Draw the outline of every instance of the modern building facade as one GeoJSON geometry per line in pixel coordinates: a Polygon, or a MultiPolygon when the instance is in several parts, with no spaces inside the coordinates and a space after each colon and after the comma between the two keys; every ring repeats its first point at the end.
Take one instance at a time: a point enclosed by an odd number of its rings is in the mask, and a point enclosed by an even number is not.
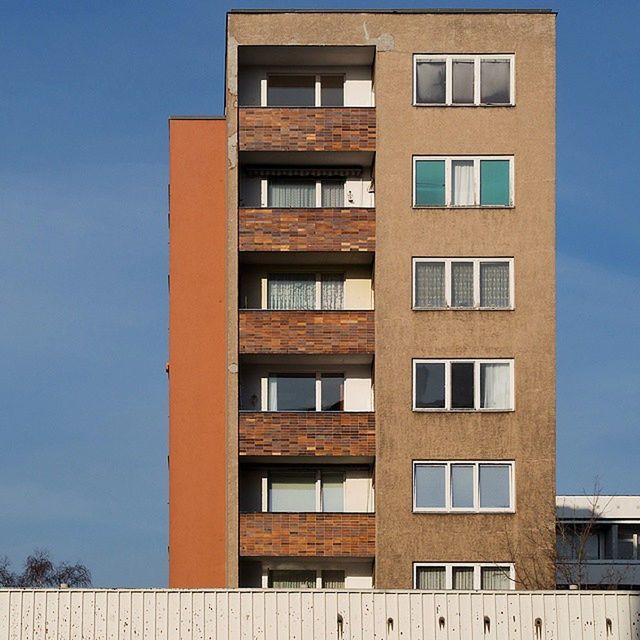
{"type": "Polygon", "coordinates": [[[550,11],[263,11],[231,11],[227,23],[225,117],[170,119],[170,585],[174,587],[474,588],[554,588],[553,558],[544,550],[555,547],[555,17],[550,11]]]}

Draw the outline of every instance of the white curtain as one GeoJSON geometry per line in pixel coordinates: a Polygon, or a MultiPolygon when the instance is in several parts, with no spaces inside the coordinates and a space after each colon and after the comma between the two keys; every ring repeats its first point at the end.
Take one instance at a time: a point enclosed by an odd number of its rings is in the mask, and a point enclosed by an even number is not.
{"type": "Polygon", "coordinates": [[[302,472],[298,474],[274,474],[269,478],[268,508],[269,512],[316,512],[316,481],[315,472],[306,473],[302,472]]]}
{"type": "Polygon", "coordinates": [[[321,308],[327,310],[340,310],[344,308],[344,276],[341,274],[323,274],[321,281],[321,308]]]}
{"type": "Polygon", "coordinates": [[[445,567],[417,567],[417,583],[416,585],[418,589],[433,590],[442,590],[446,588],[446,582],[445,567]]]}
{"type": "Polygon", "coordinates": [[[458,206],[471,206],[475,204],[474,164],[473,161],[466,161],[454,160],[452,163],[452,204],[458,206]]]}
{"type": "Polygon", "coordinates": [[[510,300],[509,269],[509,264],[504,262],[480,263],[480,304],[482,307],[497,308],[505,308],[509,306],[510,300]]]}
{"type": "Polygon", "coordinates": [[[417,262],[415,266],[415,306],[421,308],[436,308],[445,306],[445,293],[444,289],[445,277],[445,267],[444,263],[436,262],[417,262]]]}
{"type": "Polygon", "coordinates": [[[487,590],[508,590],[512,588],[512,584],[509,572],[509,567],[481,567],[481,588],[487,590]]]}
{"type": "Polygon", "coordinates": [[[331,208],[341,208],[345,206],[344,191],[344,181],[330,180],[321,182],[321,206],[331,208]]]}
{"type": "Polygon", "coordinates": [[[506,363],[484,363],[480,365],[481,371],[481,404],[482,408],[493,409],[509,409],[511,404],[511,387],[510,364],[506,363]]]}
{"type": "Polygon", "coordinates": [[[278,411],[277,394],[278,384],[277,380],[277,376],[270,376],[268,379],[268,411],[278,411]]]}
{"type": "Polygon", "coordinates": [[[316,287],[314,274],[271,274],[268,280],[268,309],[280,309],[293,310],[298,309],[307,310],[315,308],[315,289],[316,287]]]}
{"type": "Polygon", "coordinates": [[[344,511],[344,503],[345,477],[343,473],[322,472],[322,508],[323,512],[331,512],[338,513],[344,511]]]}
{"type": "Polygon", "coordinates": [[[452,567],[452,588],[458,590],[474,590],[474,567],[452,567]]]}
{"type": "Polygon", "coordinates": [[[268,185],[268,206],[275,208],[308,208],[316,206],[316,186],[315,181],[301,180],[284,180],[269,180],[268,185]]]}
{"type": "Polygon", "coordinates": [[[456,104],[474,104],[474,61],[453,61],[452,66],[452,101],[456,104]]]}
{"type": "Polygon", "coordinates": [[[467,262],[455,262],[451,264],[452,307],[473,307],[473,263],[467,262]]]}

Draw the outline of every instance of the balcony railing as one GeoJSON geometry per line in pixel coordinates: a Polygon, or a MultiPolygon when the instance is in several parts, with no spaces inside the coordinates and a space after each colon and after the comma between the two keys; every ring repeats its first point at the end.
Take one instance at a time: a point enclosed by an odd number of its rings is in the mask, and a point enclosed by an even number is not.
{"type": "Polygon", "coordinates": [[[240,513],[240,556],[249,557],[371,557],[375,555],[375,515],[370,513],[240,513]]]}
{"type": "Polygon", "coordinates": [[[375,456],[375,414],[371,412],[239,412],[239,456],[246,456],[336,456],[354,456],[371,457],[375,456]]]}

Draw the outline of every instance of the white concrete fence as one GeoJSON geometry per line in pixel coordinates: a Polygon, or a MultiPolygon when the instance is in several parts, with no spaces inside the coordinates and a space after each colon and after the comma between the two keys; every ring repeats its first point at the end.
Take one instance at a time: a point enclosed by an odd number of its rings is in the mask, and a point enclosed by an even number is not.
{"type": "Polygon", "coordinates": [[[0,640],[481,640],[533,640],[640,639],[640,592],[436,592],[402,591],[140,590],[0,590],[0,640]]]}

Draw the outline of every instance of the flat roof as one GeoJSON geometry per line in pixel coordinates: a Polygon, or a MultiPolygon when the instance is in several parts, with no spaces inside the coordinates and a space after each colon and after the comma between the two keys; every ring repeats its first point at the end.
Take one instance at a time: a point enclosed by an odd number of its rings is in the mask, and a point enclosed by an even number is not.
{"type": "Polygon", "coordinates": [[[557,11],[545,8],[532,8],[528,9],[514,8],[441,8],[420,9],[410,8],[405,9],[399,8],[395,9],[391,8],[387,9],[337,9],[333,8],[329,9],[253,9],[231,9],[226,13],[233,14],[268,14],[291,13],[308,13],[315,14],[346,13],[359,14],[363,13],[378,14],[553,14],[557,14],[557,11]]]}

